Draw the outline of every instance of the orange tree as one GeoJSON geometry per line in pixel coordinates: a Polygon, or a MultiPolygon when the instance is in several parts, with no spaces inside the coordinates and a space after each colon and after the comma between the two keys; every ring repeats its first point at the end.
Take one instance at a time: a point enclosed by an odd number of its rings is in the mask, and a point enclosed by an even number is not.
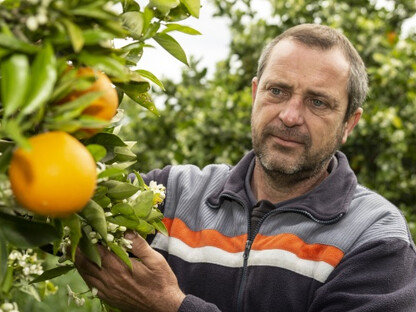
{"type": "MultiPolygon", "coordinates": [[[[178,60],[187,64],[187,58],[179,43],[171,36],[171,32],[177,31],[193,35],[200,34],[194,29],[178,23],[191,16],[199,17],[200,0],[155,0],[145,1],[123,0],[109,2],[105,0],[0,0],[0,311],[19,311],[14,299],[19,292],[28,293],[39,299],[55,289],[49,280],[72,270],[75,252],[78,246],[95,264],[101,265],[96,243],[104,244],[121,258],[127,265],[131,266],[127,251],[131,243],[122,236],[127,229],[135,230],[143,236],[159,231],[166,232],[158,206],[164,200],[164,187],[153,183],[146,185],[137,172],[128,168],[136,162],[136,155],[130,151],[135,142],[126,142],[116,134],[125,122],[123,109],[119,106],[123,99],[128,99],[159,115],[150,95],[151,83],[164,87],[153,74],[138,67],[144,49],[152,46],[147,42],[151,39],[178,60]],[[50,253],[59,258],[60,265],[45,272],[40,262],[43,253],[50,253]],[[131,179],[129,173],[137,178],[131,179]]],[[[79,303],[86,299],[77,297],[79,303]]]]}

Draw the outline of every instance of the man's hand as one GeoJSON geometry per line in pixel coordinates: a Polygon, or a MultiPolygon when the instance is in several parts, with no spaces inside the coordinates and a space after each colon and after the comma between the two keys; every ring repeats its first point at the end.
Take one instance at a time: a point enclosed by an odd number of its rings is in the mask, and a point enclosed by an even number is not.
{"type": "Polygon", "coordinates": [[[77,252],[75,264],[79,272],[89,287],[98,289],[98,297],[103,300],[111,306],[121,309],[123,311],[176,312],[181,304],[185,296],[180,289],[175,275],[162,255],[152,249],[144,239],[137,234],[129,233],[125,237],[133,241],[131,253],[141,260],[131,259],[133,270],[130,270],[125,263],[120,260],[116,255],[102,246],[98,246],[99,251],[102,259],[102,267],[100,268],[83,255],[80,251],[77,252]]]}

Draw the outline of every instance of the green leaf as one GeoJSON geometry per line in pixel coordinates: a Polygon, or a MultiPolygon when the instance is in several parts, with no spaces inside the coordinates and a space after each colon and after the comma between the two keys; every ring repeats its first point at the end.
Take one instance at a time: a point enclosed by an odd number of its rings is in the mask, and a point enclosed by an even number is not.
{"type": "Polygon", "coordinates": [[[99,253],[96,245],[91,242],[87,234],[84,230],[82,230],[82,234],[83,234],[79,242],[79,247],[82,253],[89,259],[100,267],[101,267],[101,257],[99,253]]]}
{"type": "Polygon", "coordinates": [[[133,183],[135,184],[133,185],[137,185],[140,189],[140,190],[144,190],[145,189],[145,185],[146,185],[142,177],[139,173],[140,172],[134,171],[133,171],[136,177],[136,178],[133,183]]]}
{"type": "Polygon", "coordinates": [[[156,220],[151,222],[152,226],[154,226],[156,230],[163,234],[164,235],[168,236],[168,231],[164,223],[160,220],[156,220]]]}
{"type": "Polygon", "coordinates": [[[135,230],[134,229],[140,224],[140,220],[134,220],[122,215],[118,215],[116,216],[115,216],[107,218],[108,221],[119,225],[127,227],[129,229],[135,230]]]}
{"type": "Polygon", "coordinates": [[[56,105],[52,107],[51,111],[54,116],[53,118],[59,120],[69,120],[73,119],[78,116],[95,100],[99,98],[103,95],[103,91],[96,91],[94,92],[89,92],[81,96],[76,98],[76,99],[61,105],[56,105]]]}
{"type": "Polygon", "coordinates": [[[120,214],[125,216],[129,216],[133,215],[134,217],[135,212],[132,206],[126,203],[119,203],[111,207],[111,212],[115,215],[116,215],[120,214]]]}
{"type": "Polygon", "coordinates": [[[71,243],[71,255],[72,261],[75,261],[75,253],[82,235],[81,228],[81,221],[77,214],[73,214],[67,218],[61,219],[63,227],[68,226],[70,230],[69,235],[69,236],[71,243]]]}
{"type": "Polygon", "coordinates": [[[45,245],[56,240],[60,239],[60,236],[56,229],[51,225],[47,223],[30,220],[0,212],[0,231],[2,231],[6,241],[10,242],[14,246],[20,248],[30,248],[45,245]]]}
{"type": "Polygon", "coordinates": [[[114,167],[109,167],[103,171],[99,173],[98,177],[99,179],[104,178],[108,178],[121,176],[125,174],[126,172],[126,170],[114,167]]]}
{"type": "Polygon", "coordinates": [[[164,33],[157,33],[153,38],[158,44],[173,56],[180,61],[186,65],[189,66],[186,55],[184,51],[177,41],[169,35],[164,33]]]}
{"type": "Polygon", "coordinates": [[[84,45],[84,40],[83,33],[80,27],[70,21],[70,20],[66,19],[62,19],[62,23],[64,24],[72,44],[73,50],[77,53],[81,51],[84,45]]]}
{"type": "Polygon", "coordinates": [[[85,141],[86,145],[91,144],[96,144],[101,145],[106,147],[125,146],[127,145],[124,142],[121,138],[114,134],[108,133],[100,133],[96,135],[85,141]]]}
{"type": "Polygon", "coordinates": [[[2,103],[4,110],[4,116],[7,117],[11,115],[19,109],[24,102],[25,95],[27,91],[30,76],[29,73],[30,68],[29,64],[29,60],[27,56],[23,54],[14,54],[2,62],[1,67],[1,93],[2,103]]]}
{"type": "Polygon", "coordinates": [[[132,265],[129,256],[126,251],[116,244],[109,242],[108,245],[113,252],[131,269],[132,269],[132,265]]]}
{"type": "Polygon", "coordinates": [[[121,15],[121,17],[123,24],[129,31],[133,39],[138,39],[141,37],[143,29],[144,23],[143,13],[142,12],[134,11],[130,11],[132,12],[127,12],[121,15]]]}
{"type": "Polygon", "coordinates": [[[135,90],[127,89],[123,89],[127,96],[135,102],[140,105],[147,109],[154,114],[159,117],[160,115],[151,97],[148,93],[138,93],[137,94],[135,90]]]}
{"type": "Polygon", "coordinates": [[[113,199],[119,200],[128,198],[134,194],[139,190],[139,188],[129,183],[112,180],[108,181],[103,182],[104,187],[105,186],[109,188],[108,189],[107,196],[113,199]]]}
{"type": "Polygon", "coordinates": [[[31,68],[31,73],[30,86],[23,111],[24,114],[29,114],[41,108],[48,100],[51,97],[55,83],[57,79],[56,61],[53,49],[50,44],[46,44],[37,54],[31,68]]]}
{"type": "Polygon", "coordinates": [[[0,285],[1,285],[7,273],[8,261],[8,257],[9,253],[8,252],[8,248],[6,240],[1,231],[0,232],[0,285]]]}
{"type": "Polygon", "coordinates": [[[52,269],[44,271],[41,275],[32,280],[29,284],[32,284],[41,282],[55,278],[65,274],[75,269],[75,265],[64,265],[66,266],[62,266],[56,267],[52,269]]]}
{"type": "Polygon", "coordinates": [[[171,24],[166,25],[166,28],[160,33],[165,33],[173,31],[177,31],[191,35],[201,35],[201,33],[193,28],[191,27],[178,24],[171,23],[171,24]]]}
{"type": "Polygon", "coordinates": [[[19,146],[25,149],[30,149],[30,144],[28,140],[23,134],[23,130],[19,123],[19,121],[15,119],[11,119],[2,122],[4,123],[0,126],[3,126],[3,130],[6,135],[9,139],[11,139],[16,142],[17,146],[19,146]]]}
{"type": "Polygon", "coordinates": [[[155,7],[164,15],[168,14],[170,10],[176,7],[180,4],[180,1],[178,0],[150,0],[148,6],[149,7],[155,7]]]}
{"type": "Polygon", "coordinates": [[[103,3],[99,1],[96,1],[86,5],[80,6],[82,5],[77,5],[77,6],[69,12],[73,15],[74,15],[93,18],[103,20],[110,20],[114,18],[114,14],[107,11],[103,8],[103,3]]]}
{"type": "Polygon", "coordinates": [[[137,158],[136,154],[135,154],[131,151],[129,147],[115,147],[114,150],[114,152],[116,156],[114,159],[114,161],[122,162],[134,160],[137,158]]]}
{"type": "Polygon", "coordinates": [[[145,236],[149,235],[150,234],[154,234],[155,232],[155,228],[149,223],[143,220],[141,220],[140,223],[135,229],[140,235],[145,236]]]}
{"type": "Polygon", "coordinates": [[[145,219],[147,218],[150,213],[152,209],[153,203],[153,191],[147,190],[149,191],[144,191],[140,193],[137,197],[135,201],[135,205],[133,205],[134,210],[135,214],[138,218],[145,219]]]}
{"type": "Polygon", "coordinates": [[[95,231],[99,233],[104,240],[106,240],[107,236],[107,224],[104,209],[98,204],[93,200],[90,200],[86,206],[79,213],[95,231]]]}
{"type": "Polygon", "coordinates": [[[106,156],[107,152],[105,148],[105,147],[102,146],[97,144],[90,144],[85,147],[88,149],[88,150],[92,155],[96,163],[102,159],[106,156]]]}
{"type": "Polygon", "coordinates": [[[94,54],[84,51],[79,54],[78,60],[82,63],[86,65],[94,68],[103,72],[112,77],[117,79],[119,81],[127,81],[128,77],[126,69],[121,59],[116,58],[115,56],[109,55],[94,54]]]}
{"type": "Polygon", "coordinates": [[[165,91],[165,89],[163,83],[152,73],[146,70],[136,70],[138,71],[134,71],[139,74],[143,77],[150,80],[151,81],[157,85],[164,91],[165,91]]]}
{"type": "Polygon", "coordinates": [[[191,15],[197,18],[199,18],[200,4],[200,0],[181,0],[181,3],[185,5],[191,15]]]}
{"type": "Polygon", "coordinates": [[[3,284],[1,285],[1,289],[2,293],[6,293],[7,294],[9,292],[13,285],[13,271],[14,271],[13,267],[8,266],[7,269],[6,273],[3,279],[3,284]]]}
{"type": "Polygon", "coordinates": [[[38,47],[20,40],[13,36],[8,35],[1,33],[0,34],[0,46],[16,51],[30,54],[34,54],[35,53],[39,50],[38,47]]]}
{"type": "Polygon", "coordinates": [[[10,163],[10,161],[12,157],[14,148],[11,146],[9,146],[6,150],[1,153],[0,158],[0,174],[6,173],[7,170],[10,163]]]}

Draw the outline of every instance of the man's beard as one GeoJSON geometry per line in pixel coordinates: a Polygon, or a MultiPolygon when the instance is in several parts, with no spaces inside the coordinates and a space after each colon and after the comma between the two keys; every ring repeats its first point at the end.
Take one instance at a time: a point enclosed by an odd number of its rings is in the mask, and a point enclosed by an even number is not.
{"type": "Polygon", "coordinates": [[[298,128],[289,128],[283,125],[267,125],[259,136],[253,132],[252,137],[253,148],[259,162],[264,172],[270,177],[274,179],[282,178],[289,179],[288,182],[298,182],[312,177],[321,172],[341,145],[343,128],[337,129],[336,135],[324,145],[321,149],[316,152],[311,151],[312,145],[312,141],[309,133],[301,133],[298,128]],[[304,151],[300,154],[292,149],[272,143],[270,139],[271,134],[281,138],[302,143],[303,145],[298,147],[297,152],[301,147],[304,151]],[[285,154],[294,161],[288,163],[283,157],[279,157],[279,154],[285,154]]]}

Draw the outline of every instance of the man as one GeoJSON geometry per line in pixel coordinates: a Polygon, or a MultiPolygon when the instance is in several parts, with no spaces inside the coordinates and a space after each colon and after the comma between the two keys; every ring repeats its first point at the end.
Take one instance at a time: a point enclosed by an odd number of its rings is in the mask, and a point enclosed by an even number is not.
{"type": "Polygon", "coordinates": [[[358,184],[345,156],[337,150],[345,142],[362,115],[361,105],[366,97],[367,79],[364,64],[356,51],[344,36],[329,27],[306,24],[289,29],[266,47],[260,59],[257,77],[252,80],[252,134],[254,151],[249,153],[233,168],[223,165],[211,165],[201,170],[193,166],[171,166],[151,172],[144,177],[146,181],[155,180],[167,186],[164,214],[169,236],[158,234],[147,242],[133,233],[127,235],[133,242],[132,253],[142,261],[134,261],[132,272],[114,255],[102,248],[102,269],[100,269],[78,253],[77,266],[87,284],[98,289],[98,296],[124,311],[321,311],[416,311],[416,259],[415,246],[407,229],[405,221],[398,209],[382,197],[358,184]]]}

